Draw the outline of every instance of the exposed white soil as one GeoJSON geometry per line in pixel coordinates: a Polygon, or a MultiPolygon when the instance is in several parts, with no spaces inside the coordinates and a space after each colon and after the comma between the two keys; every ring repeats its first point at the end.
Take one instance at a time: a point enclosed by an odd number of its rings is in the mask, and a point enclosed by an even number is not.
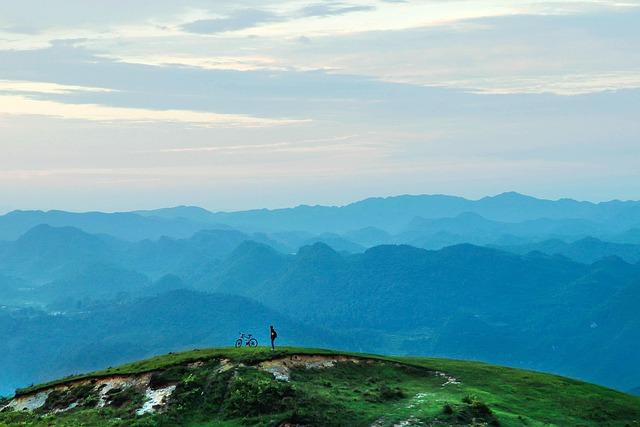
{"type": "Polygon", "coordinates": [[[137,415],[142,415],[155,412],[158,409],[165,407],[167,403],[169,398],[173,392],[176,388],[176,385],[172,385],[167,387],[155,390],[148,388],[145,392],[145,402],[141,408],[136,411],[137,415]]]}
{"type": "MultiPolygon", "coordinates": [[[[145,394],[145,402],[136,412],[141,415],[155,412],[164,408],[176,387],[172,385],[161,389],[153,390],[149,385],[153,372],[135,375],[122,375],[73,381],[69,383],[55,386],[50,389],[14,398],[0,410],[10,409],[18,411],[33,411],[43,407],[49,395],[54,391],[67,391],[74,388],[91,385],[98,396],[97,409],[107,406],[109,402],[109,391],[116,389],[124,390],[132,388],[145,394]]],[[[79,402],[72,402],[67,408],[55,409],[55,413],[68,411],[76,407],[79,402]]]]}
{"type": "Polygon", "coordinates": [[[417,393],[411,400],[409,404],[408,403],[407,408],[412,409],[420,406],[430,397],[434,395],[433,393],[421,392],[422,393],[417,393]]]}
{"type": "MultiPolygon", "coordinates": [[[[407,419],[396,423],[391,427],[405,427],[424,426],[424,423],[415,417],[411,417],[407,419]]],[[[373,423],[370,427],[383,427],[388,424],[385,418],[380,418],[373,423]]]]}
{"type": "Polygon", "coordinates": [[[301,368],[310,369],[319,369],[332,368],[338,363],[344,362],[361,363],[371,363],[371,360],[347,356],[301,355],[293,355],[263,362],[257,365],[258,369],[271,373],[275,379],[283,381],[289,381],[291,369],[301,368]]]}
{"type": "MultiPolygon", "coordinates": [[[[108,402],[108,398],[107,394],[114,389],[121,389],[134,388],[140,391],[147,389],[151,378],[151,373],[133,376],[121,376],[104,378],[95,380],[95,385],[94,389],[98,391],[99,399],[97,406],[100,408],[106,406],[108,402]]],[[[76,385],[83,385],[81,382],[76,385]]],[[[90,382],[88,381],[83,383],[86,384],[90,382]]]]}
{"type": "Polygon", "coordinates": [[[221,359],[220,361],[220,365],[215,372],[220,373],[225,372],[230,370],[237,366],[228,359],[221,359]]]}
{"type": "Polygon", "coordinates": [[[412,417],[411,418],[401,421],[400,422],[393,425],[393,427],[402,427],[419,426],[423,426],[424,424],[416,418],[412,417]]]}
{"type": "Polygon", "coordinates": [[[437,371],[436,370],[436,375],[445,379],[445,381],[442,385],[442,387],[444,387],[450,385],[460,385],[461,383],[458,379],[450,375],[443,372],[437,371]]]}
{"type": "Polygon", "coordinates": [[[9,409],[20,411],[32,411],[39,408],[43,406],[52,390],[45,390],[31,395],[18,397],[13,399],[6,405],[0,409],[0,410],[9,409]]]}

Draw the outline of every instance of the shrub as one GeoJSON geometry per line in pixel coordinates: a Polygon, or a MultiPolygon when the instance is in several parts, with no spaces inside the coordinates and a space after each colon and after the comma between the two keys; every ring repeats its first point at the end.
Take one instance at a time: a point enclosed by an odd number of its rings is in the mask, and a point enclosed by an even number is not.
{"type": "Polygon", "coordinates": [[[225,413],[229,416],[238,416],[243,417],[277,413],[285,411],[290,408],[294,400],[286,398],[292,398],[296,395],[291,385],[280,381],[276,381],[267,376],[252,375],[247,377],[239,377],[234,380],[230,386],[229,394],[224,403],[225,413]]]}
{"type": "Polygon", "coordinates": [[[132,387],[128,387],[123,389],[116,388],[109,390],[106,395],[106,405],[120,408],[126,406],[137,406],[142,403],[144,399],[142,393],[136,390],[132,387]]]}
{"type": "Polygon", "coordinates": [[[368,401],[381,403],[386,402],[398,400],[402,399],[406,397],[405,393],[398,387],[390,387],[385,384],[383,384],[373,391],[366,394],[368,401]]]}
{"type": "Polygon", "coordinates": [[[187,368],[180,366],[174,366],[160,372],[156,372],[151,376],[149,384],[150,387],[155,390],[166,387],[172,384],[180,382],[187,372],[187,368]]]}
{"type": "Polygon", "coordinates": [[[462,400],[462,404],[454,405],[448,403],[443,406],[442,413],[447,416],[447,418],[451,420],[452,424],[459,425],[487,425],[496,427],[500,425],[499,421],[488,405],[483,402],[474,396],[465,396],[462,400]]]}

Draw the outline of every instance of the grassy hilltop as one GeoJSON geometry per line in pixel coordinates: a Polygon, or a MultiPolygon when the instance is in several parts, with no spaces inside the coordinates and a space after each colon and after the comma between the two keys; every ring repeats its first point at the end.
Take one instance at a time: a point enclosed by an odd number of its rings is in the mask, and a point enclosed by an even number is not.
{"type": "Polygon", "coordinates": [[[0,407],[10,404],[0,414],[0,425],[49,426],[145,426],[166,425],[209,426],[274,425],[355,426],[470,425],[507,426],[640,426],[640,398],[597,386],[557,376],[472,362],[422,358],[386,357],[310,349],[286,348],[272,352],[264,348],[252,349],[208,349],[166,355],[106,370],[19,390],[14,400],[0,403],[0,407]]]}

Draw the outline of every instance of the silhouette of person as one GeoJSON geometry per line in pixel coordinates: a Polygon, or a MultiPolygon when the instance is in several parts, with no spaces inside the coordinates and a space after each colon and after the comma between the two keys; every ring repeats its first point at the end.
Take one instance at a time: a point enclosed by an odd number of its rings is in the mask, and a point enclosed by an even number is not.
{"type": "Polygon", "coordinates": [[[275,348],[274,342],[278,335],[276,331],[273,326],[274,325],[270,325],[270,331],[271,347],[272,351],[276,349],[275,348]]]}

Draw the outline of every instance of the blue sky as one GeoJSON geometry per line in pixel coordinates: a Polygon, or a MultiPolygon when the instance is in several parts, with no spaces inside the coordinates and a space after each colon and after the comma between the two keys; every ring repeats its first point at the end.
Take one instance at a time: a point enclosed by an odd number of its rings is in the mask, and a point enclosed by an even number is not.
{"type": "Polygon", "coordinates": [[[370,196],[412,193],[450,193],[474,198],[511,190],[549,198],[568,197],[592,200],[640,198],[640,1],[557,1],[413,0],[343,1],[129,1],[125,7],[108,2],[22,0],[4,6],[0,22],[0,211],[24,208],[114,211],[193,203],[213,210],[288,206],[303,203],[340,204],[370,196]]]}

